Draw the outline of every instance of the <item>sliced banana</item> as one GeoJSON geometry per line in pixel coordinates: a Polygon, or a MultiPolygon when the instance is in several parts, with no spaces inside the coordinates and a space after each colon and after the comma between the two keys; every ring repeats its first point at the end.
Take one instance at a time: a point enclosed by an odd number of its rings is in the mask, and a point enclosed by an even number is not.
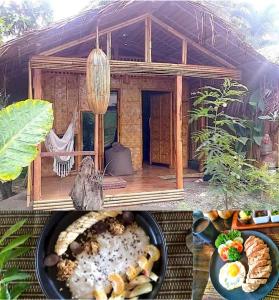
{"type": "Polygon", "coordinates": [[[147,245],[144,251],[145,253],[149,255],[150,258],[149,259],[154,262],[159,260],[160,258],[160,253],[159,249],[155,246],[151,244],[147,245]]]}
{"type": "Polygon", "coordinates": [[[150,293],[152,291],[153,287],[151,283],[144,283],[144,284],[137,286],[130,292],[128,292],[125,297],[130,299],[144,294],[150,293]]]}
{"type": "Polygon", "coordinates": [[[112,285],[113,290],[112,295],[115,296],[119,296],[123,294],[125,289],[125,284],[123,279],[119,274],[113,273],[109,275],[108,278],[112,285]]]}
{"type": "Polygon", "coordinates": [[[105,290],[100,288],[101,289],[97,289],[93,291],[93,296],[94,296],[96,300],[106,300],[108,299],[105,290]]]}
{"type": "Polygon", "coordinates": [[[128,283],[127,288],[127,289],[131,290],[132,289],[136,286],[146,283],[150,282],[151,281],[150,278],[144,275],[140,275],[138,276],[128,283]]]}

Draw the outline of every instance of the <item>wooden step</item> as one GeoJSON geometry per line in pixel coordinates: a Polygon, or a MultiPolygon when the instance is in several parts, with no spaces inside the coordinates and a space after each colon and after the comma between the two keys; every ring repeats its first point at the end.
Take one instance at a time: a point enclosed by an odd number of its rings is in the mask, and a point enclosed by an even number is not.
{"type": "MultiPolygon", "coordinates": [[[[155,204],[160,203],[177,201],[179,202],[184,200],[184,190],[167,190],[165,191],[150,192],[140,193],[136,193],[113,195],[109,195],[105,196],[104,203],[104,209],[113,208],[124,209],[133,206],[148,204],[155,204]]],[[[33,210],[73,210],[74,208],[71,199],[64,199],[62,200],[47,200],[35,201],[33,204],[33,210]]]]}

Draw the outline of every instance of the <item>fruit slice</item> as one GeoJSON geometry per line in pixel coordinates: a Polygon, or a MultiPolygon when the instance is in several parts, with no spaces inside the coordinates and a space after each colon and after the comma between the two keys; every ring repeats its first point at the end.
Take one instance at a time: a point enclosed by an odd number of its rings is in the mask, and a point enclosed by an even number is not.
{"type": "Polygon", "coordinates": [[[138,276],[131,281],[129,283],[127,286],[128,289],[132,289],[137,286],[142,284],[147,283],[151,281],[150,278],[144,275],[140,275],[138,276]]]}
{"type": "Polygon", "coordinates": [[[153,272],[151,272],[149,277],[152,281],[157,282],[159,278],[160,277],[153,272]]]}
{"type": "Polygon", "coordinates": [[[159,260],[160,256],[160,252],[158,248],[155,246],[150,244],[146,246],[144,252],[148,254],[150,258],[148,258],[154,262],[159,260]]]}
{"type": "Polygon", "coordinates": [[[109,275],[108,278],[112,285],[113,289],[113,295],[115,295],[115,296],[123,294],[125,288],[125,284],[123,279],[119,274],[113,273],[109,275]]]}
{"type": "Polygon", "coordinates": [[[100,288],[101,289],[97,289],[93,291],[93,296],[94,296],[96,300],[105,300],[109,299],[107,297],[107,293],[106,295],[105,290],[100,288]]]}
{"type": "Polygon", "coordinates": [[[133,298],[141,295],[146,294],[152,291],[153,287],[151,283],[146,283],[135,287],[131,292],[127,293],[126,297],[124,298],[133,298]]]}
{"type": "Polygon", "coordinates": [[[144,256],[140,256],[139,261],[138,259],[138,263],[139,267],[143,270],[144,275],[148,276],[149,278],[152,269],[153,267],[154,262],[153,261],[149,259],[149,260],[145,257],[144,256]]]}
{"type": "Polygon", "coordinates": [[[141,268],[139,267],[129,266],[126,272],[127,277],[129,281],[130,281],[137,277],[140,272],[141,272],[141,268]]]}

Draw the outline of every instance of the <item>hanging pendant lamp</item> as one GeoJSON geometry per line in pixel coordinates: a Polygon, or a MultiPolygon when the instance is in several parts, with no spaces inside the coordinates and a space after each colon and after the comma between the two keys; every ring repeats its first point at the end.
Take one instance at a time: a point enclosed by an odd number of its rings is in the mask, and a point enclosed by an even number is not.
{"type": "Polygon", "coordinates": [[[99,42],[98,27],[97,25],[96,44],[96,48],[91,51],[87,59],[86,74],[87,98],[89,107],[91,111],[95,114],[104,114],[107,110],[109,102],[110,94],[110,64],[108,59],[106,55],[99,47],[99,42]]]}

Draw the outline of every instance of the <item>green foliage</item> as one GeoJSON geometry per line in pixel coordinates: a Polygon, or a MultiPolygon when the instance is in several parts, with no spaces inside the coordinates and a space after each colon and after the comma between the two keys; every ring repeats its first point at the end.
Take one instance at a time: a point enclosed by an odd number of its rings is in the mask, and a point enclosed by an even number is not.
{"type": "Polygon", "coordinates": [[[245,121],[245,127],[241,127],[237,125],[234,126],[235,130],[235,134],[239,137],[239,141],[236,142],[235,147],[236,151],[241,154],[246,155],[250,158],[254,157],[253,156],[253,145],[257,145],[260,146],[261,144],[264,131],[264,124],[263,120],[259,119],[259,115],[263,113],[265,109],[265,105],[263,97],[260,92],[260,88],[250,94],[248,100],[248,105],[245,109],[243,113],[243,117],[245,121]]]}
{"type": "Polygon", "coordinates": [[[0,181],[8,181],[16,179],[21,173],[23,168],[29,165],[34,160],[37,155],[37,145],[44,140],[46,136],[52,127],[53,121],[53,115],[52,106],[50,102],[39,100],[24,100],[10,105],[0,111],[0,181]]]}
{"type": "Polygon", "coordinates": [[[220,245],[225,244],[227,241],[231,240],[232,242],[235,238],[240,237],[241,237],[241,232],[237,230],[231,230],[226,233],[222,233],[218,235],[217,239],[215,241],[215,245],[218,249],[220,245]]]}
{"type": "Polygon", "coordinates": [[[37,1],[27,0],[19,1],[5,1],[1,4],[0,9],[0,43],[3,38],[11,38],[22,35],[25,32],[32,29],[36,29],[49,24],[52,19],[52,11],[48,2],[44,0],[37,1]]]}
{"type": "MultiPolygon", "coordinates": [[[[30,251],[30,248],[25,246],[24,245],[31,236],[29,235],[21,235],[11,241],[5,245],[0,251],[0,299],[16,299],[27,289],[29,285],[27,283],[21,282],[29,278],[29,274],[21,271],[16,268],[5,268],[8,262],[30,251]]],[[[10,227],[4,234],[0,239],[0,246],[10,237],[15,233],[25,224],[26,220],[22,220],[10,227]]]]}
{"type": "Polygon", "coordinates": [[[242,102],[241,97],[244,96],[247,91],[246,87],[234,81],[225,78],[224,82],[220,88],[206,86],[194,94],[195,99],[194,104],[195,110],[194,108],[191,114],[191,121],[195,121],[204,117],[208,120],[208,126],[200,131],[193,134],[193,140],[201,145],[197,149],[198,158],[207,157],[207,159],[211,159],[224,153],[228,153],[232,155],[238,155],[234,148],[235,142],[240,141],[235,134],[235,125],[245,128],[245,123],[242,119],[228,115],[226,112],[226,108],[234,102],[242,102]]]}
{"type": "Polygon", "coordinates": [[[260,9],[251,1],[243,0],[239,1],[225,0],[227,1],[222,0],[214,2],[212,1],[209,6],[215,11],[217,10],[221,13],[223,13],[223,17],[227,19],[231,23],[232,23],[242,37],[244,39],[258,49],[268,45],[272,45],[278,43],[279,32],[277,24],[278,20],[278,8],[275,3],[267,2],[264,8],[260,9]]]}
{"type": "Polygon", "coordinates": [[[279,174],[271,175],[266,168],[258,168],[254,165],[254,161],[248,159],[245,155],[238,152],[235,146],[238,143],[247,144],[250,138],[244,135],[238,137],[236,127],[246,130],[249,121],[229,115],[225,109],[235,102],[241,102],[241,98],[246,94],[248,88],[236,82],[226,78],[220,88],[212,87],[205,87],[198,92],[194,104],[196,108],[192,111],[191,120],[197,120],[203,117],[208,120],[208,125],[204,128],[193,135],[193,139],[200,144],[196,150],[198,158],[204,159],[204,173],[212,178],[209,181],[210,185],[218,192],[225,196],[226,204],[228,208],[228,200],[242,193],[260,193],[264,192],[274,199],[279,199],[279,174]],[[277,187],[272,187],[273,183],[277,187]]]}

